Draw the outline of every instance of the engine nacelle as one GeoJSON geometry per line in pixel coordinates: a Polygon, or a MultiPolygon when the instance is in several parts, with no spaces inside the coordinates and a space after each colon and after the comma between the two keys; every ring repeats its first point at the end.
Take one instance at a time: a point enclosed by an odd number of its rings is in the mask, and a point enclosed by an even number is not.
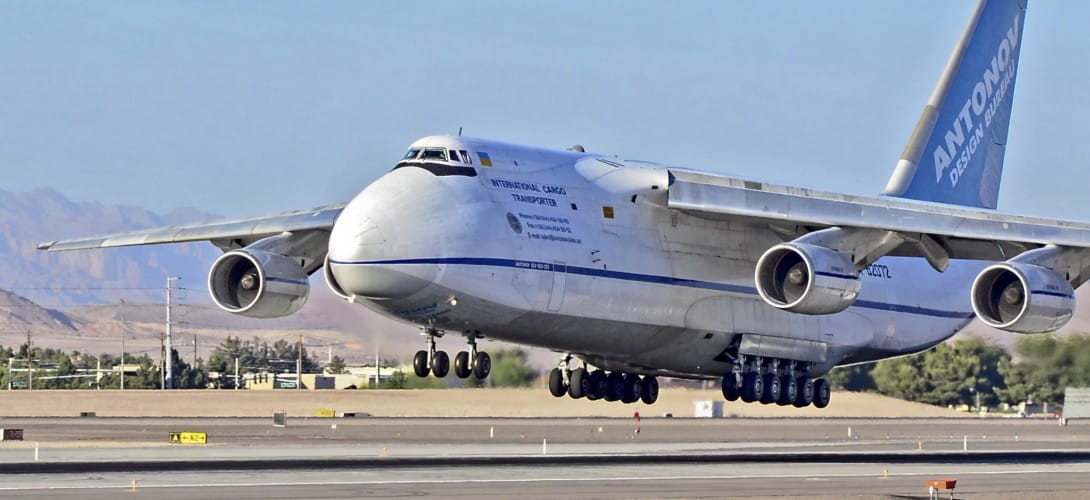
{"type": "Polygon", "coordinates": [[[774,307],[798,313],[815,315],[838,313],[851,305],[858,295],[861,284],[857,270],[849,258],[829,248],[805,243],[790,242],[774,246],[764,253],[758,261],[755,273],[756,288],[764,301],[774,307]]]}
{"type": "Polygon", "coordinates": [[[995,328],[1018,333],[1042,333],[1057,330],[1067,323],[1072,316],[1075,304],[1074,289],[1063,275],[1045,267],[1019,262],[1009,261],[986,267],[973,282],[971,298],[973,310],[984,323],[995,328]]]}
{"type": "Polygon", "coordinates": [[[209,289],[214,302],[223,309],[229,312],[255,318],[273,318],[286,316],[295,313],[306,303],[309,295],[309,284],[307,275],[301,265],[289,258],[282,255],[261,250],[243,248],[225,253],[214,262],[209,273],[209,289]]]}

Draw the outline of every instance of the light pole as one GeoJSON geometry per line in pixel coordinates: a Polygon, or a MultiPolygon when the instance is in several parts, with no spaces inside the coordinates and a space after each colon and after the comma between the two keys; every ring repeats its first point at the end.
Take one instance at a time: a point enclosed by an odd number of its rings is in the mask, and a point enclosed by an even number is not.
{"type": "Polygon", "coordinates": [[[172,360],[173,354],[172,331],[172,283],[181,278],[167,276],[166,301],[166,313],[165,348],[164,360],[165,372],[163,384],[164,389],[173,389],[173,373],[172,360]]]}
{"type": "Polygon", "coordinates": [[[125,363],[126,359],[125,352],[125,335],[126,337],[125,329],[126,325],[125,306],[125,302],[122,298],[120,301],[121,305],[121,349],[120,372],[120,390],[125,390],[125,363]]]}

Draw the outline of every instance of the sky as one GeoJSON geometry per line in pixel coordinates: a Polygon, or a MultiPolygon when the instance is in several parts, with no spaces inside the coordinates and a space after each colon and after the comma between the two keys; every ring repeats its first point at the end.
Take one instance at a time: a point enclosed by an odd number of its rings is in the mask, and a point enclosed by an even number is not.
{"type": "MultiPolygon", "coordinates": [[[[49,187],[77,200],[140,206],[161,212],[188,206],[227,216],[257,215],[345,201],[391,168],[414,138],[435,134],[463,134],[562,149],[577,143],[592,151],[840,192],[870,194],[881,192],[975,3],[968,0],[781,2],[486,2],[263,2],[69,2],[2,0],[0,6],[0,189],[14,192],[49,187]]],[[[1090,221],[1085,194],[1090,186],[1090,40],[1084,35],[1090,1],[1031,1],[1026,19],[999,210],[1090,221]]]]}

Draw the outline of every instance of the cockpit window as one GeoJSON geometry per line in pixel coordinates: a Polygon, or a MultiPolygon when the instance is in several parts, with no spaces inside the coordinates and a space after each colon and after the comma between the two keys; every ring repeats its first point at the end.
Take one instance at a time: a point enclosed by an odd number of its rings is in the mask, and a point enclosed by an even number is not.
{"type": "Polygon", "coordinates": [[[410,148],[407,152],[402,159],[405,160],[409,160],[414,159],[420,154],[421,150],[420,148],[410,148]]]}
{"type": "Polygon", "coordinates": [[[473,164],[472,159],[471,157],[466,150],[460,150],[461,156],[462,154],[463,162],[464,162],[468,164],[473,164]]]}
{"type": "Polygon", "coordinates": [[[454,162],[460,162],[462,161],[457,150],[449,150],[450,160],[454,162]]]}
{"type": "Polygon", "coordinates": [[[446,150],[443,148],[425,148],[420,158],[422,160],[447,161],[446,150]]]}

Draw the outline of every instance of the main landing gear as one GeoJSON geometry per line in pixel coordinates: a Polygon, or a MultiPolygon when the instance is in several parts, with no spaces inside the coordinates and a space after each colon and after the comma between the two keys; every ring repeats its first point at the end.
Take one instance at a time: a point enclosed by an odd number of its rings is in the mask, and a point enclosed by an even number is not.
{"type": "MultiPolygon", "coordinates": [[[[428,350],[420,350],[415,353],[413,361],[414,373],[419,377],[427,377],[429,372],[442,379],[450,372],[450,358],[445,351],[436,350],[435,339],[443,334],[434,330],[429,330],[424,333],[428,346],[428,350]]],[[[457,377],[465,379],[472,375],[478,379],[484,379],[489,375],[491,368],[491,360],[488,353],[477,351],[476,337],[470,337],[468,340],[470,351],[462,351],[456,354],[454,364],[454,372],[457,377]]]]}
{"type": "Polygon", "coordinates": [[[787,360],[741,355],[736,361],[733,370],[722,377],[722,392],[725,399],[729,401],[741,400],[748,403],[755,402],[785,406],[791,405],[801,408],[812,404],[818,408],[825,408],[830,402],[831,391],[828,381],[822,378],[814,380],[808,376],[808,364],[787,360]]]}
{"type": "Polygon", "coordinates": [[[628,374],[617,371],[607,372],[603,370],[590,370],[584,367],[570,369],[571,356],[567,356],[549,374],[549,392],[556,397],[569,396],[574,399],[585,398],[589,400],[603,399],[607,401],[619,401],[628,404],[640,401],[649,405],[657,400],[659,389],[657,378],[651,375],[641,376],[637,374],[628,374]]]}

